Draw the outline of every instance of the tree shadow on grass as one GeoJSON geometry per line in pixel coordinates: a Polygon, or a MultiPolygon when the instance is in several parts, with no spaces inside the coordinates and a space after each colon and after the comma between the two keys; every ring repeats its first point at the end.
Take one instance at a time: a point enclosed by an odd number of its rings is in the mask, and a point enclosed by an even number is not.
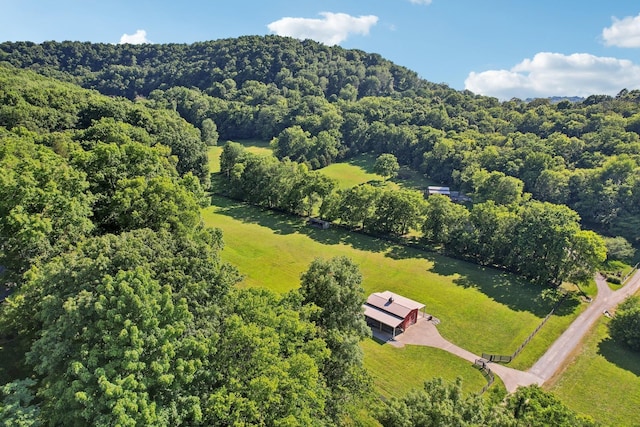
{"type": "Polygon", "coordinates": [[[466,288],[473,288],[478,290],[497,302],[506,306],[515,311],[526,311],[531,313],[538,317],[543,317],[551,311],[552,305],[541,300],[538,293],[529,289],[516,279],[505,274],[503,275],[490,275],[477,280],[474,277],[464,276],[454,279],[453,283],[466,288]]]}
{"type": "Polygon", "coordinates": [[[579,295],[574,293],[568,296],[555,310],[554,314],[558,316],[562,316],[569,315],[575,312],[575,311],[581,303],[579,295]]]}
{"type": "Polygon", "coordinates": [[[607,338],[599,343],[598,349],[598,353],[603,356],[606,360],[620,368],[628,371],[639,377],[640,377],[640,353],[636,352],[624,345],[610,338],[607,338]]]}
{"type": "MultiPolygon", "coordinates": [[[[384,254],[393,259],[406,259],[421,258],[434,262],[429,271],[444,276],[460,275],[452,281],[463,287],[476,289],[498,302],[503,304],[516,311],[528,311],[539,317],[543,317],[553,308],[553,303],[542,299],[540,295],[542,288],[525,281],[512,274],[488,267],[483,267],[464,261],[447,257],[434,252],[399,244],[389,240],[334,226],[325,230],[307,225],[305,218],[253,206],[220,196],[214,196],[213,203],[219,213],[247,223],[252,223],[269,228],[278,234],[285,235],[297,233],[305,235],[319,243],[327,245],[347,245],[359,250],[384,254]]],[[[573,313],[579,301],[568,300],[556,311],[557,316],[573,313]]]]}
{"type": "Polygon", "coordinates": [[[383,239],[352,231],[336,226],[324,230],[307,224],[305,218],[285,213],[253,206],[248,204],[221,196],[214,196],[212,204],[216,207],[216,213],[228,216],[242,222],[256,224],[271,229],[277,234],[285,235],[297,233],[305,235],[319,243],[327,245],[347,245],[359,250],[374,252],[387,252],[393,244],[383,239]]]}
{"type": "MultiPolygon", "coordinates": [[[[467,261],[451,258],[435,253],[433,259],[434,264],[430,271],[440,275],[460,275],[452,281],[457,285],[469,288],[473,288],[515,311],[527,311],[538,317],[545,317],[555,305],[554,301],[543,299],[542,294],[544,288],[526,280],[512,273],[488,266],[482,266],[467,261]]],[[[573,314],[580,303],[578,298],[568,297],[555,310],[555,315],[563,316],[573,314]]]]}
{"type": "Polygon", "coordinates": [[[404,245],[396,244],[386,253],[386,256],[390,258],[395,260],[412,259],[418,258],[422,259],[433,260],[436,255],[433,251],[426,250],[404,245]]]}
{"type": "Polygon", "coordinates": [[[364,153],[360,155],[353,158],[349,159],[348,163],[354,166],[360,167],[362,169],[367,173],[374,174],[374,166],[376,158],[375,154],[369,153],[364,153]]]}
{"type": "MultiPolygon", "coordinates": [[[[459,276],[453,279],[453,283],[463,287],[476,289],[499,303],[503,304],[515,311],[527,311],[541,318],[547,315],[554,306],[554,302],[545,300],[541,296],[542,288],[515,275],[498,269],[479,265],[466,261],[445,256],[433,250],[397,245],[390,250],[386,255],[394,259],[424,258],[434,263],[428,271],[443,276],[459,276]]],[[[568,315],[574,312],[580,302],[574,298],[568,298],[556,309],[555,314],[559,316],[568,315]]]]}
{"type": "Polygon", "coordinates": [[[352,231],[339,227],[333,226],[328,229],[320,229],[316,227],[308,226],[303,226],[298,231],[319,243],[329,245],[347,245],[359,250],[377,253],[387,252],[393,244],[383,239],[352,231]]]}
{"type": "Polygon", "coordinates": [[[212,204],[216,207],[216,213],[228,216],[243,222],[257,224],[271,229],[277,234],[287,235],[297,232],[299,228],[303,226],[304,222],[302,218],[288,215],[275,211],[254,206],[220,196],[214,196],[212,204]]]}
{"type": "MultiPolygon", "coordinates": [[[[464,273],[452,281],[456,284],[463,287],[476,289],[495,301],[506,306],[515,311],[524,311],[529,312],[538,317],[543,317],[547,315],[553,307],[553,303],[543,300],[540,295],[540,288],[517,277],[508,273],[486,267],[477,267],[475,271],[471,270],[464,273]]],[[[442,274],[438,262],[436,262],[434,271],[442,274]]]]}

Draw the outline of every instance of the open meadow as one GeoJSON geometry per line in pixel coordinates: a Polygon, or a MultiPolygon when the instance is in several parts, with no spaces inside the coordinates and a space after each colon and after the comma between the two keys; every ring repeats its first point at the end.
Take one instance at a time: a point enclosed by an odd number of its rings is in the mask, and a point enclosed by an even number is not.
{"type": "MultiPolygon", "coordinates": [[[[424,191],[430,185],[437,185],[432,181],[428,180],[417,172],[410,169],[405,166],[401,167],[397,177],[390,179],[385,182],[383,177],[373,172],[376,156],[369,153],[362,153],[343,162],[334,163],[318,170],[338,183],[339,188],[344,189],[370,182],[380,185],[386,185],[392,188],[403,188],[424,191]]],[[[273,155],[268,141],[248,140],[233,141],[240,143],[251,153],[261,155],[273,155]]],[[[226,141],[220,141],[217,146],[209,147],[208,154],[210,172],[215,173],[220,172],[220,155],[226,141]]]]}
{"type": "Polygon", "coordinates": [[[365,183],[374,181],[375,182],[382,181],[383,177],[373,172],[373,165],[375,161],[375,157],[371,154],[366,153],[344,162],[334,163],[323,168],[319,169],[323,174],[338,182],[339,188],[343,189],[353,187],[365,183]]]}
{"type": "Polygon", "coordinates": [[[343,162],[334,163],[318,170],[338,182],[339,189],[348,188],[365,183],[370,182],[380,185],[385,185],[394,189],[398,188],[418,190],[424,192],[429,185],[436,185],[433,181],[427,179],[419,173],[404,166],[400,169],[397,176],[385,181],[383,177],[374,172],[374,166],[376,159],[376,155],[369,153],[362,153],[343,162]]]}
{"type": "MultiPolygon", "coordinates": [[[[278,292],[284,292],[298,287],[300,276],[314,258],[344,255],[354,260],[360,267],[364,278],[363,285],[367,293],[389,290],[425,304],[427,312],[441,319],[439,330],[444,337],[456,344],[477,354],[484,352],[503,354],[511,354],[550,310],[550,304],[538,298],[540,289],[506,273],[392,243],[385,240],[347,231],[336,227],[324,230],[307,226],[302,218],[261,209],[239,202],[215,196],[212,206],[202,212],[207,225],[221,228],[224,234],[225,248],[222,253],[223,259],[238,267],[245,276],[241,286],[265,287],[278,292]]],[[[574,310],[567,310],[554,317],[510,366],[522,369],[531,365],[559,335],[575,316],[574,310]]],[[[430,363],[429,357],[425,357],[424,362],[429,372],[419,382],[445,371],[442,367],[430,363]]],[[[414,359],[413,353],[397,351],[397,368],[414,359]]],[[[408,392],[408,381],[396,385],[402,389],[386,392],[391,394],[408,392]]],[[[445,358],[456,359],[448,354],[445,358]]],[[[368,367],[376,365],[370,361],[368,367]]]]}
{"type": "MultiPolygon", "coordinates": [[[[237,266],[246,277],[240,286],[263,286],[280,293],[298,287],[300,275],[315,257],[349,256],[361,267],[366,292],[390,290],[426,304],[426,311],[443,320],[438,329],[445,338],[477,354],[482,352],[510,354],[541,321],[551,306],[539,298],[539,289],[521,281],[513,275],[438,255],[405,247],[382,240],[336,228],[321,230],[306,226],[303,219],[261,209],[220,197],[214,197],[212,206],[203,212],[207,224],[222,228],[227,245],[222,254],[225,260],[237,266]]],[[[610,341],[604,319],[589,336],[575,360],[551,385],[551,389],[574,410],[593,417],[605,425],[631,425],[637,420],[636,410],[640,403],[640,361],[637,355],[610,341]]],[[[422,385],[423,381],[438,376],[450,381],[461,376],[465,392],[476,392],[486,383],[482,375],[467,362],[438,349],[414,346],[399,348],[382,345],[371,338],[361,344],[365,355],[365,365],[373,377],[378,394],[385,397],[399,396],[422,385]]],[[[518,357],[507,366],[525,370],[532,365],[575,318],[581,307],[567,306],[551,319],[518,357]]],[[[334,164],[322,169],[323,173],[337,180],[341,189],[372,181],[381,181],[381,177],[372,172],[374,156],[364,154],[347,162],[334,164]]],[[[414,176],[410,180],[406,174],[399,182],[407,188],[421,189],[432,183],[414,176]]],[[[217,160],[222,147],[211,147],[210,152],[212,171],[220,170],[217,160]]],[[[248,149],[267,155],[269,148],[264,144],[254,147],[246,142],[248,149]]],[[[588,293],[595,293],[595,285],[582,287],[588,293]]],[[[498,379],[493,388],[503,388],[498,379]]]]}

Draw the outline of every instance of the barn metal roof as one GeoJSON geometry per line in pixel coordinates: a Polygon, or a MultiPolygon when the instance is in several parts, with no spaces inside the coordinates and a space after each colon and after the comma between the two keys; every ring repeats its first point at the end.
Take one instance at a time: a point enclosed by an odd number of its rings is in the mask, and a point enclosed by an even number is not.
{"type": "Polygon", "coordinates": [[[367,304],[364,304],[363,307],[365,316],[375,320],[385,325],[390,326],[394,328],[398,327],[404,320],[404,319],[394,315],[367,304]]]}
{"type": "Polygon", "coordinates": [[[400,317],[404,319],[411,311],[416,309],[420,310],[426,306],[420,303],[393,293],[389,291],[384,291],[386,292],[374,293],[369,296],[367,300],[367,304],[400,317]]]}

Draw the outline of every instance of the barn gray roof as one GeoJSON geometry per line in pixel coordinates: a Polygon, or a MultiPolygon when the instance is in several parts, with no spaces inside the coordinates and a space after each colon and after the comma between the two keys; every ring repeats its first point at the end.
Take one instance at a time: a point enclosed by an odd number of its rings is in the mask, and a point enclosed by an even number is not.
{"type": "Polygon", "coordinates": [[[364,304],[364,314],[368,317],[388,326],[395,328],[399,326],[405,319],[393,315],[386,312],[370,305],[364,304]]]}
{"type": "Polygon", "coordinates": [[[367,304],[380,310],[382,310],[404,319],[411,311],[416,309],[420,310],[426,306],[420,303],[393,293],[389,291],[384,291],[386,292],[374,293],[369,296],[367,300],[367,304]]]}

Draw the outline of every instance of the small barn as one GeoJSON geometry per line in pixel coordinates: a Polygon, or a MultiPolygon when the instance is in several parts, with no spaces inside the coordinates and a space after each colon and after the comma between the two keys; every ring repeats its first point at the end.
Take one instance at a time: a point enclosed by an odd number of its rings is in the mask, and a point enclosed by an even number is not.
{"type": "Polygon", "coordinates": [[[450,187],[436,186],[429,186],[426,192],[426,197],[428,197],[437,194],[449,197],[453,202],[465,203],[473,201],[470,197],[459,191],[454,191],[450,190],[450,187]]]}
{"type": "Polygon", "coordinates": [[[425,305],[399,295],[393,293],[389,291],[384,292],[374,293],[369,296],[366,303],[363,305],[365,317],[369,325],[379,328],[379,330],[390,332],[394,338],[398,332],[402,332],[412,325],[415,324],[420,316],[425,317],[424,309],[425,305]]]}
{"type": "Polygon", "coordinates": [[[430,196],[436,194],[444,195],[450,197],[451,193],[450,189],[449,187],[439,186],[428,186],[427,191],[427,195],[430,196]]]}

